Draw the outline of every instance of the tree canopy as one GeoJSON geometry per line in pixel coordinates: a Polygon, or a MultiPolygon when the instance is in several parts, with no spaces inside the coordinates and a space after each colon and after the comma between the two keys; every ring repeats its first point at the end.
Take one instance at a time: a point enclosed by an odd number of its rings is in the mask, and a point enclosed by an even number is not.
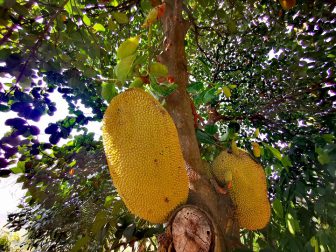
{"type": "MultiPolygon", "coordinates": [[[[223,148],[228,148],[234,143],[253,154],[253,146],[257,143],[261,151],[261,156],[253,158],[264,167],[267,178],[269,198],[272,206],[272,219],[265,229],[257,231],[240,230],[241,242],[247,251],[334,251],[336,247],[336,168],[336,130],[335,39],[336,7],[333,1],[312,0],[306,1],[298,0],[292,8],[285,8],[277,0],[233,1],[185,0],[181,2],[185,30],[176,31],[164,22],[165,12],[149,21],[147,14],[162,4],[159,0],[98,1],[84,0],[52,0],[46,1],[0,0],[0,108],[1,114],[12,115],[4,124],[12,128],[0,139],[0,173],[2,177],[15,173],[20,175],[18,180],[27,191],[24,204],[19,206],[19,212],[8,215],[9,227],[15,230],[28,229],[28,246],[45,251],[122,251],[126,246],[141,251],[157,251],[160,236],[164,231],[164,225],[152,225],[132,215],[125,206],[111,183],[99,131],[89,133],[87,127],[92,123],[101,121],[108,103],[114,96],[130,87],[142,86],[164,103],[180,86],[180,79],[187,78],[186,90],[190,97],[194,130],[202,159],[210,163],[223,148]],[[159,64],[156,70],[150,67],[160,61],[161,53],[167,47],[166,38],[168,28],[182,38],[187,64],[183,76],[174,76],[172,68],[159,64]],[[68,111],[64,111],[64,117],[45,128],[39,128],[39,121],[51,119],[57,110],[63,110],[53,98],[56,92],[68,103],[68,111]],[[132,49],[128,46],[126,50],[127,57],[120,57],[120,44],[130,38],[139,39],[139,44],[132,49]],[[49,141],[41,141],[41,135],[49,135],[49,141]],[[62,138],[66,144],[58,144],[62,138]]],[[[169,99],[167,104],[169,112],[178,110],[169,99]]],[[[171,60],[180,62],[184,56],[180,56],[171,60]]]]}

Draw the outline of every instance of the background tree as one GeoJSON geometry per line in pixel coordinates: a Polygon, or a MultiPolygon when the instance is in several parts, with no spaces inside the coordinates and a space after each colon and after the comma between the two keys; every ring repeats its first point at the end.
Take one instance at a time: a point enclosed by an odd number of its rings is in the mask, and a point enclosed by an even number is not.
{"type": "MultiPolygon", "coordinates": [[[[11,172],[20,174],[19,180],[28,191],[20,211],[8,216],[10,227],[16,230],[25,227],[28,231],[29,245],[44,251],[115,250],[131,247],[141,251],[157,251],[158,235],[164,232],[163,226],[150,224],[136,218],[127,211],[110,181],[100,140],[95,140],[94,135],[87,130],[87,124],[101,120],[109,99],[129,86],[137,74],[146,77],[146,68],[150,62],[158,60],[168,66],[170,81],[178,84],[156,83],[157,79],[143,79],[151,91],[166,102],[166,107],[178,127],[181,144],[193,186],[190,203],[210,206],[210,213],[221,230],[219,216],[224,216],[224,222],[232,218],[233,211],[228,195],[219,195],[210,184],[201,159],[211,162],[222,149],[231,145],[232,140],[252,153],[252,141],[261,145],[261,157],[255,159],[262,164],[268,177],[269,198],[272,204],[272,220],[264,230],[256,231],[240,230],[241,242],[248,250],[313,251],[333,251],[336,247],[334,239],[336,210],[335,179],[336,146],[335,141],[335,6],[333,1],[298,1],[292,9],[284,10],[278,1],[167,1],[164,15],[148,29],[141,29],[147,13],[162,2],[145,0],[117,1],[24,1],[2,0],[1,4],[0,33],[0,71],[3,77],[0,89],[0,108],[3,113],[13,112],[13,117],[4,123],[12,128],[0,141],[0,174],[7,177],[11,172]],[[115,73],[117,63],[116,50],[121,41],[137,35],[141,36],[137,59],[133,61],[124,81],[115,73]],[[54,93],[60,93],[69,106],[62,119],[40,130],[38,121],[51,119],[57,109],[54,93]],[[205,200],[202,191],[211,187],[211,195],[205,200]],[[41,142],[42,131],[49,136],[49,142],[41,142]],[[65,145],[58,144],[61,138],[68,141],[65,145]]],[[[238,228],[234,225],[228,233],[222,232],[219,243],[224,244],[223,251],[237,247],[238,228]]]]}

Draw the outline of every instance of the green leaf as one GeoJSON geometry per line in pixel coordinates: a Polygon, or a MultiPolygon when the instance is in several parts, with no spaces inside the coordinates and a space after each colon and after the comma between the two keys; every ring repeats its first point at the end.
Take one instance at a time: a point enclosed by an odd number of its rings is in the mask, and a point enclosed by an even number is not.
{"type": "Polygon", "coordinates": [[[175,91],[178,86],[176,85],[178,84],[167,84],[161,83],[163,84],[158,85],[155,80],[151,80],[150,87],[153,90],[156,95],[160,96],[165,97],[169,95],[175,91]]]}
{"type": "Polygon", "coordinates": [[[23,173],[25,172],[25,163],[24,161],[20,161],[18,162],[16,167],[11,168],[11,170],[14,174],[23,173]]]}
{"type": "Polygon", "coordinates": [[[110,102],[112,98],[118,94],[118,92],[114,84],[113,83],[109,83],[103,82],[102,85],[102,89],[101,94],[103,98],[104,99],[108,102],[110,102]]]}
{"type": "Polygon", "coordinates": [[[107,214],[105,210],[102,210],[98,212],[94,220],[93,224],[91,228],[91,231],[95,234],[97,234],[101,229],[107,222],[107,214]]]}
{"type": "Polygon", "coordinates": [[[231,96],[231,91],[229,87],[225,86],[223,86],[222,89],[222,91],[226,97],[226,98],[230,98],[231,96]]]}
{"type": "Polygon", "coordinates": [[[264,146],[271,151],[274,156],[279,160],[281,161],[282,159],[282,155],[279,150],[278,150],[270,145],[263,143],[264,146]]]}
{"type": "Polygon", "coordinates": [[[292,164],[290,159],[289,156],[285,155],[287,156],[283,156],[281,160],[281,162],[285,168],[292,167],[292,164]]]}
{"type": "Polygon", "coordinates": [[[82,248],[88,244],[90,240],[89,236],[85,236],[83,237],[78,240],[77,241],[73,247],[72,246],[71,252],[74,252],[83,251],[82,248]]]}
{"type": "Polygon", "coordinates": [[[204,129],[205,129],[205,132],[211,135],[213,135],[217,133],[218,129],[219,128],[215,125],[206,125],[204,129]]]}
{"type": "Polygon", "coordinates": [[[134,54],[120,60],[118,64],[116,65],[115,70],[116,76],[118,80],[122,83],[124,83],[127,79],[133,67],[133,63],[136,58],[136,55],[134,54]]]}
{"type": "Polygon", "coordinates": [[[319,244],[317,239],[314,235],[310,240],[310,245],[314,248],[314,252],[319,252],[319,244]]]}
{"type": "Polygon", "coordinates": [[[110,195],[108,195],[105,199],[104,206],[105,208],[109,208],[112,204],[114,199],[114,196],[110,195]]]}
{"type": "Polygon", "coordinates": [[[112,31],[113,31],[117,30],[118,26],[118,25],[114,20],[110,19],[108,22],[108,29],[112,31]]]}
{"type": "Polygon", "coordinates": [[[115,201],[113,204],[113,208],[111,214],[112,218],[116,218],[118,217],[120,212],[123,211],[123,210],[125,206],[122,200],[118,200],[120,201],[115,201]]]}
{"type": "Polygon", "coordinates": [[[83,18],[82,19],[84,24],[88,26],[92,25],[91,24],[91,21],[88,17],[87,15],[83,15],[83,18]]]}
{"type": "Polygon", "coordinates": [[[316,152],[318,155],[318,161],[323,165],[327,164],[331,162],[331,158],[329,157],[329,153],[325,150],[319,147],[317,149],[316,147],[316,152]]]}
{"type": "Polygon", "coordinates": [[[105,30],[104,26],[102,24],[98,23],[96,23],[93,27],[93,29],[97,32],[104,32],[105,30]]]}
{"type": "Polygon", "coordinates": [[[144,84],[143,80],[139,77],[136,77],[132,82],[129,87],[131,88],[142,87],[144,84]]]}
{"type": "Polygon", "coordinates": [[[290,213],[287,213],[285,217],[286,222],[288,230],[292,235],[295,235],[298,230],[298,223],[290,213]]]}
{"type": "Polygon", "coordinates": [[[151,64],[149,68],[149,73],[155,77],[166,77],[168,74],[168,69],[166,65],[165,67],[165,65],[158,62],[155,62],[151,64]]]}
{"type": "Polygon", "coordinates": [[[68,166],[68,167],[72,167],[76,165],[76,160],[73,160],[68,166]]]}
{"type": "Polygon", "coordinates": [[[284,214],[282,205],[280,200],[279,199],[275,199],[272,204],[272,206],[274,210],[274,211],[278,217],[283,218],[283,214],[284,214]]]}
{"type": "Polygon", "coordinates": [[[64,7],[67,12],[71,15],[78,15],[82,16],[83,15],[81,10],[80,7],[81,9],[81,4],[75,0],[72,0],[68,1],[66,5],[64,7]]]}
{"type": "Polygon", "coordinates": [[[333,143],[334,139],[335,141],[335,136],[331,134],[325,134],[321,136],[323,137],[322,138],[328,143],[333,143]]]}
{"type": "Polygon", "coordinates": [[[64,8],[70,15],[74,13],[73,12],[72,3],[71,2],[73,1],[68,1],[64,7],[64,8]]]}
{"type": "Polygon", "coordinates": [[[6,105],[0,104],[0,111],[2,112],[6,112],[10,110],[10,107],[6,105]]]}
{"type": "Polygon", "coordinates": [[[129,38],[122,43],[120,45],[117,50],[117,56],[119,59],[123,59],[135,53],[137,48],[139,44],[140,37],[138,36],[134,37],[129,38]]]}
{"type": "Polygon", "coordinates": [[[112,12],[112,15],[115,20],[120,24],[127,24],[129,22],[129,18],[128,17],[125,13],[117,12],[112,12]]]}
{"type": "Polygon", "coordinates": [[[192,83],[188,85],[187,90],[188,92],[193,94],[197,93],[201,90],[203,89],[203,83],[201,82],[192,82],[192,83]]]}
{"type": "Polygon", "coordinates": [[[196,136],[198,140],[200,143],[211,144],[216,144],[216,142],[214,138],[210,135],[198,129],[196,131],[196,136]]]}
{"type": "Polygon", "coordinates": [[[206,104],[210,102],[216,98],[217,96],[216,91],[217,93],[217,89],[216,88],[212,88],[210,89],[204,94],[203,99],[203,103],[206,104]]]}

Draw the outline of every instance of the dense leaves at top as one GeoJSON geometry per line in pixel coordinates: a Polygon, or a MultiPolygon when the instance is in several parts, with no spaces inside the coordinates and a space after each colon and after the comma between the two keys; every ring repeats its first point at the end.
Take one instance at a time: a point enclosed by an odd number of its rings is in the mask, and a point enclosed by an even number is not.
{"type": "MultiPolygon", "coordinates": [[[[19,212],[9,216],[10,226],[15,229],[27,228],[30,246],[51,251],[78,250],[85,248],[90,251],[138,246],[140,251],[155,250],[156,240],[152,236],[161,232],[163,227],[150,225],[129,215],[110,182],[100,141],[94,141],[92,134],[87,133],[87,123],[101,120],[107,103],[103,99],[110,99],[133,81],[132,74],[121,83],[115,71],[118,60],[116,48],[128,38],[140,35],[141,39],[134,65],[138,65],[142,72],[147,59],[153,61],[160,52],[163,39],[161,25],[157,23],[149,30],[140,28],[152,6],[161,2],[144,0],[114,1],[25,1],[3,0],[0,4],[0,71],[2,79],[0,86],[0,112],[10,118],[3,123],[12,128],[0,139],[0,173],[3,177],[15,173],[21,174],[19,180],[27,190],[26,199],[19,212]],[[59,108],[52,96],[59,93],[68,104],[68,111],[64,111],[64,117],[43,129],[39,129],[39,121],[52,117],[59,108]],[[102,87],[108,87],[108,96],[101,97],[102,87]],[[49,142],[40,141],[42,134],[49,135],[49,142]],[[69,141],[65,146],[57,145],[61,139],[69,141]],[[81,105],[92,110],[89,114],[81,105]]],[[[184,0],[184,17],[190,21],[190,28],[185,41],[190,77],[189,92],[199,116],[195,124],[203,158],[211,161],[218,152],[234,140],[241,147],[251,151],[251,142],[258,142],[262,148],[258,161],[262,163],[268,177],[269,194],[273,206],[271,224],[260,232],[242,231],[244,243],[249,250],[266,249],[270,251],[335,251],[336,219],[335,171],[336,160],[335,127],[336,123],[335,84],[335,7],[332,1],[300,1],[290,10],[283,10],[278,1],[230,1],[184,0]]],[[[159,95],[166,94],[161,85],[151,84],[151,90],[159,95]]]]}

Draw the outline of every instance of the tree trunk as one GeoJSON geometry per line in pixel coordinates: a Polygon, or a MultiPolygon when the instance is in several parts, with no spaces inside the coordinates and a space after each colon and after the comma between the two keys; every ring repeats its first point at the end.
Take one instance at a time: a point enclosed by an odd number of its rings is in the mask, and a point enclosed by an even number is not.
{"type": "MultiPolygon", "coordinates": [[[[165,0],[166,8],[165,13],[161,20],[163,27],[165,37],[162,54],[158,56],[158,60],[167,66],[170,74],[178,85],[177,90],[167,98],[167,109],[175,122],[179,135],[180,142],[187,168],[190,184],[189,196],[187,205],[180,208],[172,218],[167,228],[167,240],[172,239],[176,251],[230,251],[240,246],[239,237],[239,230],[238,223],[235,217],[233,204],[228,194],[218,193],[212,183],[213,179],[208,171],[208,167],[203,166],[194,126],[194,120],[191,107],[191,100],[186,90],[188,83],[188,78],[187,63],[184,45],[184,39],[190,25],[182,16],[182,7],[183,1],[179,0],[165,0]],[[200,234],[206,238],[199,240],[200,234]],[[209,233],[209,237],[205,236],[209,233]]],[[[164,248],[163,244],[160,251],[168,251],[171,247],[164,248]]]]}

